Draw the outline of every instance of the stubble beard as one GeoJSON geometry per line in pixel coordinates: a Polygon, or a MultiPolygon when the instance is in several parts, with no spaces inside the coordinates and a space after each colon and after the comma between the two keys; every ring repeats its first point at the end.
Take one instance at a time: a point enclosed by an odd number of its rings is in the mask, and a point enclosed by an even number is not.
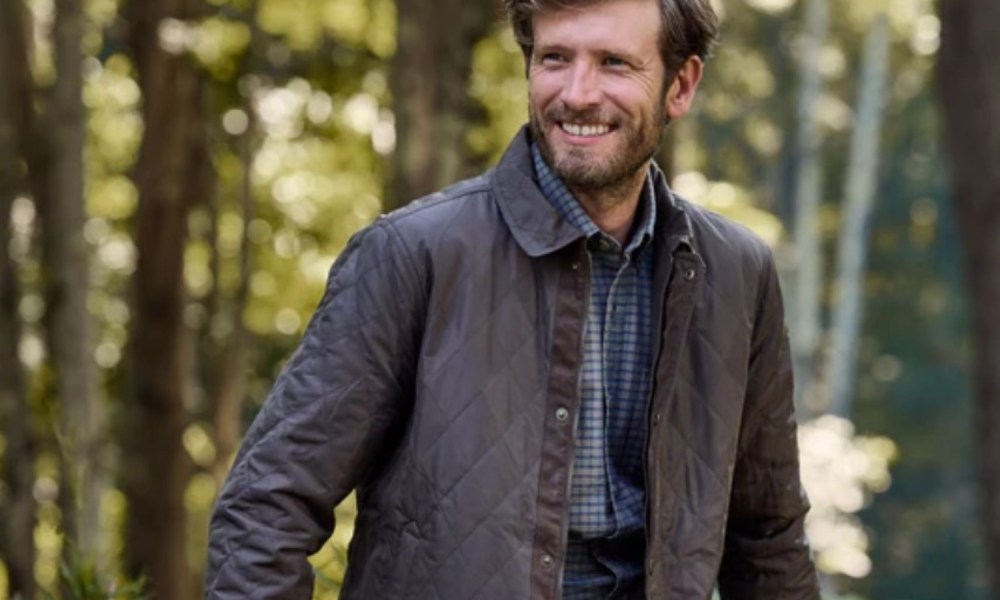
{"type": "Polygon", "coordinates": [[[628,200],[620,192],[629,189],[648,167],[649,162],[659,149],[669,120],[660,102],[651,118],[641,120],[633,128],[619,119],[610,119],[596,111],[573,111],[560,106],[550,107],[544,111],[544,116],[538,115],[533,106],[529,106],[529,122],[532,136],[547,164],[572,191],[585,193],[591,196],[605,198],[615,204],[628,200]],[[557,155],[544,131],[543,122],[553,124],[566,121],[599,122],[609,122],[618,124],[615,134],[623,137],[616,152],[602,160],[590,155],[591,149],[580,147],[570,147],[557,155]]]}

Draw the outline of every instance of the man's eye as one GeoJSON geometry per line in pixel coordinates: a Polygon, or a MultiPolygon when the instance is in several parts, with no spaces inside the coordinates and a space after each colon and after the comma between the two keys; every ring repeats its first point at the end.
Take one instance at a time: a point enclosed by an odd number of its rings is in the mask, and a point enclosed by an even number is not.
{"type": "Polygon", "coordinates": [[[605,58],[603,62],[607,66],[614,67],[618,67],[627,66],[627,62],[625,60],[618,57],[611,56],[605,58]]]}
{"type": "Polygon", "coordinates": [[[561,54],[550,52],[551,53],[546,53],[541,56],[541,62],[548,63],[563,62],[564,58],[561,54]]]}

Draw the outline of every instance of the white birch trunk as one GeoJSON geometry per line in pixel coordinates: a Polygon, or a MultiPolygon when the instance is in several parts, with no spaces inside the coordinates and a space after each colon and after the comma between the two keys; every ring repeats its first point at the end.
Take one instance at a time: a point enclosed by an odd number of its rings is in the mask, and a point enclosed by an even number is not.
{"type": "Polygon", "coordinates": [[[820,153],[821,135],[816,118],[817,105],[822,92],[822,78],[819,68],[819,57],[828,28],[829,0],[807,0],[806,21],[799,66],[800,89],[798,102],[796,151],[798,164],[795,180],[795,224],[794,237],[796,264],[792,317],[791,339],[797,382],[797,398],[800,404],[808,403],[813,379],[813,364],[821,333],[820,310],[822,263],[819,222],[822,182],[822,167],[820,153]]]}
{"type": "Polygon", "coordinates": [[[837,288],[833,312],[829,361],[826,374],[830,396],[828,412],[844,418],[850,418],[855,380],[856,352],[863,309],[863,280],[865,272],[868,244],[867,227],[873,204],[877,181],[879,141],[889,58],[889,35],[885,14],[880,14],[873,23],[867,37],[862,62],[857,101],[856,117],[845,189],[845,202],[839,242],[837,288]]]}

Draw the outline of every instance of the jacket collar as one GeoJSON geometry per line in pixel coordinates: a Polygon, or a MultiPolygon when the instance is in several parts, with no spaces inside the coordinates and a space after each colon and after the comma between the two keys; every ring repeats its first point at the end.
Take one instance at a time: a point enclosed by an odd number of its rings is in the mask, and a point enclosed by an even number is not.
{"type": "MultiPolygon", "coordinates": [[[[544,196],[538,186],[532,161],[528,128],[524,126],[510,144],[490,177],[501,213],[516,241],[529,256],[538,257],[558,251],[585,236],[580,230],[565,219],[544,196]]],[[[652,168],[657,217],[653,242],[672,253],[682,245],[694,250],[693,233],[689,216],[667,185],[663,172],[654,164],[652,168]]]]}
{"type": "Polygon", "coordinates": [[[665,175],[654,161],[652,168],[652,174],[654,194],[654,199],[657,203],[657,214],[664,216],[657,219],[654,230],[654,244],[658,244],[661,250],[665,249],[668,254],[672,255],[679,249],[684,249],[698,256],[694,231],[686,202],[680,199],[668,186],[665,175]]]}

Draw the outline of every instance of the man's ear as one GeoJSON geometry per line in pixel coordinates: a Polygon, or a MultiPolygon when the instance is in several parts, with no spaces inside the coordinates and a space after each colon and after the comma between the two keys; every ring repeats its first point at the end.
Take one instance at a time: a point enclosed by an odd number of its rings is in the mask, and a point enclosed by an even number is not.
{"type": "Polygon", "coordinates": [[[671,120],[675,120],[687,114],[692,104],[703,73],[703,61],[697,56],[693,55],[688,57],[678,70],[667,92],[665,99],[665,113],[671,120]]]}

